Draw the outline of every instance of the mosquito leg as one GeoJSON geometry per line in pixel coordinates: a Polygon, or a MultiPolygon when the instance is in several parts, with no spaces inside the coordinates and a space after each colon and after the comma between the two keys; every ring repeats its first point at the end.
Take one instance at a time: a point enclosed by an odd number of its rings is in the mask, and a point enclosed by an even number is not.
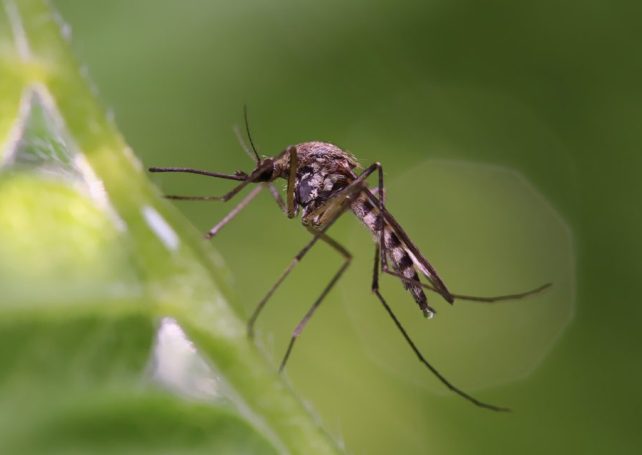
{"type": "Polygon", "coordinates": [[[295,195],[296,177],[298,166],[298,162],[297,153],[295,147],[292,146],[288,148],[289,160],[289,171],[287,187],[287,215],[289,219],[294,218],[297,210],[296,207],[295,195]]]}
{"type": "Polygon", "coordinates": [[[454,298],[461,300],[478,302],[485,303],[492,303],[501,301],[514,300],[518,300],[530,296],[537,294],[551,287],[553,283],[547,283],[538,287],[525,292],[520,293],[510,294],[495,296],[474,296],[458,294],[452,294],[454,298]]]}
{"type": "Polygon", "coordinates": [[[379,213],[378,214],[378,219],[377,223],[380,228],[379,243],[379,248],[381,252],[381,266],[382,270],[387,268],[386,256],[387,257],[385,244],[384,239],[384,204],[385,198],[383,176],[383,170],[381,165],[379,165],[377,171],[378,169],[378,189],[377,196],[379,213]]]}
{"type": "Polygon", "coordinates": [[[379,289],[379,260],[380,250],[379,245],[375,245],[375,252],[373,272],[373,276],[372,280],[371,289],[374,292],[379,289]]]}
{"type": "MultiPolygon", "coordinates": [[[[531,296],[542,292],[552,286],[552,283],[546,283],[535,288],[524,292],[493,296],[475,296],[452,293],[450,294],[457,300],[461,300],[485,303],[493,303],[501,301],[517,300],[531,296]]],[[[389,274],[409,283],[418,285],[430,291],[439,293],[433,286],[408,278],[407,278],[400,274],[387,268],[381,271],[388,274],[389,274]]]]}
{"type": "MultiPolygon", "coordinates": [[[[150,168],[150,172],[181,172],[196,173],[202,175],[238,180],[243,182],[225,196],[192,196],[166,195],[165,198],[175,200],[181,200],[204,201],[213,200],[225,202],[235,195],[244,186],[251,181],[251,177],[240,171],[233,175],[221,174],[193,169],[187,168],[150,168]]],[[[206,234],[206,238],[210,239],[214,236],[243,209],[253,200],[264,187],[266,183],[262,183],[254,189],[218,223],[206,234]]]]}
{"type": "Polygon", "coordinates": [[[254,326],[257,318],[267,302],[289,274],[294,268],[303,258],[319,239],[322,238],[325,232],[334,222],[339,217],[337,216],[320,231],[315,231],[313,237],[291,261],[266,294],[257,305],[250,318],[249,317],[247,328],[249,337],[253,339],[254,333],[254,326]]]}
{"type": "Polygon", "coordinates": [[[239,212],[245,208],[264,188],[268,188],[276,202],[284,213],[287,213],[287,209],[274,185],[270,183],[263,183],[256,187],[236,206],[205,235],[206,239],[210,239],[217,235],[220,230],[228,223],[237,216],[239,212]]]}
{"type": "MultiPolygon", "coordinates": [[[[264,183],[255,188],[243,198],[239,204],[238,204],[220,221],[205,234],[205,239],[211,239],[228,223],[233,219],[264,189],[264,183]]],[[[197,200],[201,201],[208,200],[222,200],[222,197],[212,196],[184,196],[168,195],[164,198],[175,200],[197,200]]]]}
{"type": "Polygon", "coordinates": [[[222,196],[179,196],[173,195],[165,196],[166,198],[178,200],[217,200],[225,202],[230,200],[250,183],[254,183],[261,178],[264,173],[272,168],[273,164],[272,160],[266,160],[257,166],[255,170],[249,175],[241,171],[237,171],[234,175],[224,174],[187,168],[159,168],[155,167],[149,168],[150,172],[185,172],[240,181],[238,185],[222,196]]]}
{"type": "Polygon", "coordinates": [[[320,233],[317,233],[291,261],[284,271],[280,275],[275,283],[257,305],[253,313],[248,321],[248,334],[251,339],[254,335],[254,326],[257,318],[267,302],[276,290],[294,268],[298,264],[317,241],[320,237],[320,233]]]}
{"type": "MultiPolygon", "coordinates": [[[[242,171],[238,171],[234,174],[227,174],[191,168],[182,168],[172,167],[168,168],[154,167],[150,167],[148,170],[153,173],[189,173],[224,179],[240,181],[245,181],[248,177],[248,175],[242,171]]],[[[213,200],[216,201],[224,201],[225,196],[193,196],[171,195],[165,195],[165,199],[180,200],[205,201],[213,200]]]]}
{"type": "Polygon", "coordinates": [[[263,185],[257,186],[240,201],[225,217],[209,230],[207,234],[205,235],[206,239],[210,239],[214,237],[223,227],[233,219],[264,189],[263,185]]]}
{"type": "Polygon", "coordinates": [[[307,312],[303,318],[298,324],[293,332],[288,346],[279,368],[280,373],[283,370],[291,354],[294,344],[311,318],[326,296],[338,281],[350,264],[353,256],[341,245],[333,239],[324,234],[320,238],[343,256],[344,262],[340,268],[329,282],[320,295],[307,312]]]}
{"type": "Polygon", "coordinates": [[[430,363],[427,360],[410,337],[401,323],[383,297],[378,288],[378,274],[377,274],[379,259],[379,248],[377,245],[375,253],[375,263],[372,287],[372,291],[377,297],[390,317],[391,318],[406,341],[418,358],[421,363],[425,366],[450,390],[467,400],[480,407],[496,411],[510,411],[508,408],[500,407],[482,402],[473,397],[455,386],[450,382],[430,363]]]}
{"type": "Polygon", "coordinates": [[[253,182],[249,180],[244,180],[230,191],[222,196],[194,196],[172,195],[165,195],[164,197],[168,199],[177,200],[205,201],[219,201],[226,202],[233,198],[237,194],[247,185],[253,182]]]}
{"type": "Polygon", "coordinates": [[[278,190],[273,183],[270,183],[266,184],[273,198],[283,213],[287,215],[287,207],[281,196],[281,195],[278,190]]]}

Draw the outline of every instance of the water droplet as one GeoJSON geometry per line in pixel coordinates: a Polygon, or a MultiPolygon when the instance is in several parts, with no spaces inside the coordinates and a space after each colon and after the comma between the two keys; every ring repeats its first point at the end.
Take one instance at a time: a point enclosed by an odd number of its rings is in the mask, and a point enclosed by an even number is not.
{"type": "Polygon", "coordinates": [[[430,319],[431,319],[435,316],[435,312],[429,309],[425,309],[424,312],[424,314],[425,318],[430,319]]]}

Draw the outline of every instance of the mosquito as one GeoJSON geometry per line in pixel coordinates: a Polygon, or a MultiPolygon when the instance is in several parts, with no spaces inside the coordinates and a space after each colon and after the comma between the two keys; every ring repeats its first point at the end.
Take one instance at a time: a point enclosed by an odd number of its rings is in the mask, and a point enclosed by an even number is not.
{"type": "Polygon", "coordinates": [[[350,265],[353,256],[346,248],[327,234],[328,230],[341,215],[350,211],[362,222],[372,235],[375,243],[374,262],[371,289],[419,361],[450,390],[477,406],[495,411],[509,411],[509,409],[480,401],[454,385],[427,360],[401,323],[380,291],[379,282],[380,273],[392,275],[399,279],[412,296],[425,317],[432,318],[437,311],[429,305],[425,290],[436,293],[450,304],[460,300],[488,303],[519,299],[538,293],[552,285],[548,283],[526,292],[489,297],[464,295],[451,293],[435,269],[419,250],[386,207],[383,167],[378,161],[358,173],[359,163],[353,155],[331,143],[312,141],[289,146],[277,156],[261,158],[252,140],[245,110],[244,114],[246,131],[251,147],[251,155],[255,161],[255,168],[249,173],[241,171],[229,174],[179,167],[150,167],[149,172],[168,172],[189,173],[241,182],[223,196],[191,196],[165,195],[167,199],[197,201],[229,201],[250,184],[259,184],[218,223],[204,235],[210,240],[264,189],[268,189],[283,212],[291,219],[300,213],[303,226],[313,235],[310,241],[297,253],[257,305],[247,323],[248,336],[253,338],[256,321],[268,301],[290,273],[318,241],[324,242],[343,258],[343,263],[295,328],[278,370],[283,371],[299,336],[322,302],[350,265]],[[281,178],[287,181],[285,203],[273,182],[281,178]],[[378,178],[378,185],[373,188],[368,187],[367,180],[375,172],[378,178]],[[418,271],[424,276],[428,283],[421,282],[418,271]]]}

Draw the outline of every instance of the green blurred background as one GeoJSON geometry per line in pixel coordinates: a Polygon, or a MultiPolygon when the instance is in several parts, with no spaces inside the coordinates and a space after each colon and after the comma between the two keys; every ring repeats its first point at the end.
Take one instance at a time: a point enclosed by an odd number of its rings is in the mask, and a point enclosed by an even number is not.
{"type": "MultiPolygon", "coordinates": [[[[233,134],[234,125],[242,125],[242,104],[249,104],[252,131],[262,154],[276,154],[289,144],[318,139],[336,143],[355,153],[365,166],[376,159],[384,164],[390,208],[456,291],[485,294],[517,291],[551,280],[556,286],[542,297],[488,308],[461,303],[452,308],[433,298],[439,317],[427,322],[393,279],[384,279],[384,292],[427,354],[451,380],[486,400],[511,406],[516,412],[499,415],[480,410],[449,394],[419,366],[369,292],[372,248],[367,234],[355,220],[343,219],[332,231],[356,255],[352,267],[301,338],[287,371],[299,394],[317,410],[329,431],[345,443],[349,453],[633,453],[640,447],[639,425],[642,420],[639,285],[642,215],[638,198],[641,189],[642,52],[639,26],[642,4],[634,2],[388,1],[269,1],[219,2],[189,1],[84,2],[56,0],[55,5],[72,28],[73,46],[132,147],[146,165],[182,165],[224,171],[252,168],[233,134]]],[[[233,303],[246,315],[309,236],[297,221],[288,221],[265,194],[213,241],[233,273],[233,303]]],[[[273,299],[259,323],[262,343],[277,363],[296,323],[340,264],[334,252],[321,248],[312,252],[273,299]]],[[[230,184],[193,176],[165,175],[155,179],[167,193],[221,194],[230,184]]],[[[183,203],[179,208],[204,232],[231,208],[208,203],[183,203]]]]}

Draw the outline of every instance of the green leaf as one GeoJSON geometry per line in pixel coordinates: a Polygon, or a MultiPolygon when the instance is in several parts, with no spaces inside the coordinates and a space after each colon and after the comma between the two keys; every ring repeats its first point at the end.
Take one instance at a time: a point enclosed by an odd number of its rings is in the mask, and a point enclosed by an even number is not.
{"type": "Polygon", "coordinates": [[[247,338],[244,322],[225,300],[225,269],[216,265],[215,256],[183,218],[162,199],[148,181],[144,171],[96,99],[88,81],[71,56],[58,17],[40,0],[2,1],[0,11],[0,313],[0,453],[283,453],[330,454],[339,450],[247,338]]]}

